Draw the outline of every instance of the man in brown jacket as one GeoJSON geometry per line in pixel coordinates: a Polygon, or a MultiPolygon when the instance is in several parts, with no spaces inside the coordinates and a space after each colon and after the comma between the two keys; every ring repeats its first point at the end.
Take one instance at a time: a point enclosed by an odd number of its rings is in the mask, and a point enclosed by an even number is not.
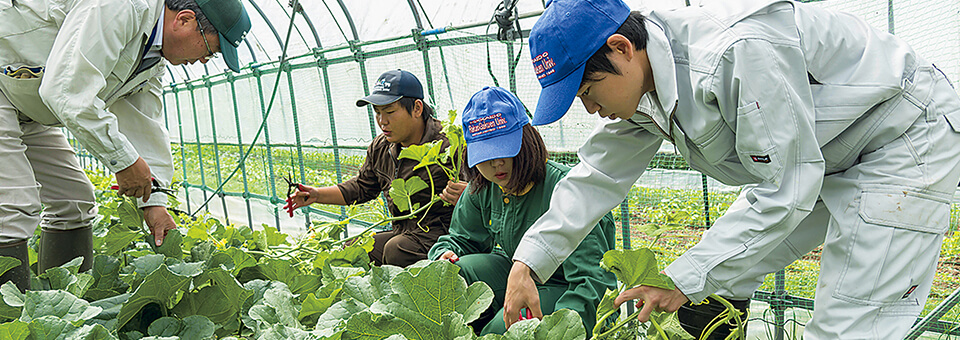
{"type": "MultiPolygon", "coordinates": [[[[292,196],[292,210],[315,203],[342,205],[349,205],[368,202],[383,192],[392,216],[401,216],[408,213],[399,210],[388,193],[392,181],[397,178],[408,179],[416,175],[429,184],[432,176],[436,194],[451,205],[434,204],[422,220],[418,218],[394,221],[392,230],[374,234],[374,248],[369,254],[372,261],[377,265],[389,264],[399,266],[406,266],[426,258],[427,253],[440,236],[447,234],[453,208],[466,185],[462,182],[448,182],[448,177],[438,165],[414,170],[418,162],[410,159],[397,159],[402,148],[442,140],[444,150],[450,145],[442,133],[442,126],[439,120],[435,119],[433,109],[423,101],[422,85],[412,73],[401,70],[391,70],[382,74],[374,86],[372,94],[357,100],[357,106],[373,105],[381,132],[368,147],[365,161],[356,177],[337,185],[319,188],[304,186],[292,196]]],[[[411,197],[412,204],[418,203],[422,206],[430,202],[433,193],[428,190],[422,190],[411,197]]],[[[449,168],[451,164],[443,164],[449,168]]]]}

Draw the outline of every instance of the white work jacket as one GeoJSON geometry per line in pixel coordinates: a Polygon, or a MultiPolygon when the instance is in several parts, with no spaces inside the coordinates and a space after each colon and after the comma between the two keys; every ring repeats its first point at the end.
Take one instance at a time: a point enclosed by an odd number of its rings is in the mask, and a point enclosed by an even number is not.
{"type": "MultiPolygon", "coordinates": [[[[44,68],[40,78],[16,79],[0,74],[0,90],[24,115],[41,124],[66,127],[84,147],[114,173],[129,167],[141,156],[149,165],[154,177],[164,185],[171,183],[173,171],[169,139],[162,114],[160,78],[163,74],[165,65],[162,61],[138,74],[134,72],[141,61],[148,39],[164,9],[162,0],[0,0],[0,67],[18,68],[22,66],[44,68]]],[[[153,194],[145,206],[165,205],[167,198],[162,194],[153,194]]]]}
{"type": "MultiPolygon", "coordinates": [[[[739,230],[777,230],[788,236],[818,201],[824,176],[853,166],[863,150],[876,149],[900,135],[925,112],[920,108],[909,114],[887,115],[870,111],[874,106],[908,90],[915,101],[960,101],[955,94],[932,93],[909,84],[918,67],[933,68],[900,39],[875,29],[854,16],[783,0],[724,1],[716,7],[692,8],[650,13],[646,25],[649,35],[647,51],[652,67],[656,90],[644,96],[633,118],[600,123],[579,151],[580,161],[556,187],[550,209],[527,231],[513,258],[530,266],[537,278],[548,278],[603,215],[621,203],[657,151],[663,139],[671,140],[692,167],[728,185],[753,185],[747,194],[752,208],[729,211],[714,224],[734,223],[739,230]]],[[[720,287],[710,279],[712,273],[743,271],[723,265],[728,261],[758,254],[750,251],[756,243],[775,241],[725,234],[723,253],[707,244],[693,247],[664,270],[691,301],[700,301],[720,287]]],[[[926,112],[932,115],[946,115],[954,130],[960,131],[960,112],[926,112]]]]}

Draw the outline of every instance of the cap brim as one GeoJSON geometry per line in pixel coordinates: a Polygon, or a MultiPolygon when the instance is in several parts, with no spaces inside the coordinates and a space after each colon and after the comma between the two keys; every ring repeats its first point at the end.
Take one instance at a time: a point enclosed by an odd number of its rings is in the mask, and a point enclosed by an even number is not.
{"type": "Polygon", "coordinates": [[[561,80],[542,88],[531,124],[535,126],[550,124],[562,118],[569,109],[578,91],[583,78],[585,65],[582,65],[561,80]]]}
{"type": "Polygon", "coordinates": [[[377,105],[377,106],[390,104],[402,98],[402,96],[398,95],[390,95],[375,93],[362,98],[356,101],[356,106],[361,107],[370,104],[377,105]]]}
{"type": "Polygon", "coordinates": [[[223,35],[218,34],[220,42],[220,52],[225,62],[230,69],[234,72],[240,73],[240,69],[238,57],[238,53],[236,47],[231,44],[223,35]]]}
{"type": "Polygon", "coordinates": [[[472,168],[478,164],[492,159],[507,158],[516,156],[519,152],[522,142],[523,130],[522,128],[507,134],[483,140],[475,141],[467,143],[468,166],[472,168]]]}

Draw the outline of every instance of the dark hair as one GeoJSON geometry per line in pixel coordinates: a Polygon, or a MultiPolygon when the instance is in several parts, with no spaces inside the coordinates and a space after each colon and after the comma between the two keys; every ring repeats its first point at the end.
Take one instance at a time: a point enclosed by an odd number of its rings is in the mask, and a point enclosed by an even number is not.
{"type": "Polygon", "coordinates": [[[171,10],[178,12],[182,10],[190,10],[194,12],[196,19],[202,27],[205,33],[218,32],[214,26],[209,21],[198,5],[195,0],[165,0],[165,6],[171,10]]]}
{"type": "MultiPolygon", "coordinates": [[[[522,129],[523,133],[521,146],[517,155],[513,157],[513,163],[511,177],[505,189],[514,192],[521,190],[530,183],[542,181],[545,176],[548,153],[544,142],[537,130],[531,124],[525,124],[522,129]]],[[[483,176],[475,166],[463,168],[464,177],[469,181],[471,189],[471,193],[476,193],[491,183],[483,176]]],[[[467,155],[466,148],[464,148],[462,153],[464,162],[466,165],[467,155]]]]}
{"type": "Polygon", "coordinates": [[[410,97],[402,97],[396,102],[402,107],[407,110],[407,112],[412,115],[416,101],[419,100],[423,103],[422,115],[421,117],[424,122],[428,122],[432,118],[435,116],[433,109],[423,100],[418,98],[410,97]]]}
{"type": "MultiPolygon", "coordinates": [[[[581,86],[588,81],[596,81],[601,79],[600,73],[604,73],[620,75],[620,71],[612,64],[607,56],[613,50],[606,43],[586,61],[581,86]]],[[[632,11],[624,22],[615,33],[625,36],[635,47],[637,51],[645,49],[648,38],[648,33],[645,26],[645,16],[638,11],[632,11]]]]}

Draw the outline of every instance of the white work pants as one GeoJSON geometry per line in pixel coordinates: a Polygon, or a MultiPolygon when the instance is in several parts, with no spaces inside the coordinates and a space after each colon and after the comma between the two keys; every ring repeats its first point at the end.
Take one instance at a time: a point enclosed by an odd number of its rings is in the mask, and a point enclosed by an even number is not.
{"type": "MultiPolygon", "coordinates": [[[[957,103],[944,97],[957,95],[939,71],[929,68],[920,68],[915,75],[916,87],[933,86],[933,94],[926,98],[899,96],[875,108],[895,114],[900,110],[925,110],[905,133],[882,146],[864,151],[854,165],[844,171],[828,175],[824,179],[819,200],[812,211],[789,236],[758,264],[734,279],[724,283],[719,295],[737,298],[750,297],[763,281],[764,276],[783,268],[823,243],[821,270],[816,289],[813,317],[804,329],[804,339],[902,339],[916,320],[924,306],[934,278],[941,244],[949,225],[950,206],[960,178],[960,133],[955,132],[943,114],[957,109],[940,107],[941,103],[957,103]]],[[[748,209],[747,188],[729,209],[748,209]]]]}
{"type": "Polygon", "coordinates": [[[74,151],[59,128],[45,126],[32,121],[22,122],[17,110],[0,91],[0,242],[10,242],[24,239],[33,235],[36,227],[42,223],[44,229],[69,230],[88,226],[93,222],[97,212],[92,184],[86,176],[74,151]]]}

